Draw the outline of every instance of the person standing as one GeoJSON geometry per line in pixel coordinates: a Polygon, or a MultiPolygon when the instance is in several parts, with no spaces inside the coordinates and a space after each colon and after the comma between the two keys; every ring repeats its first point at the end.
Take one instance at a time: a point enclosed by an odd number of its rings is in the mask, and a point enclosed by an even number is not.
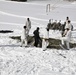
{"type": "Polygon", "coordinates": [[[66,18],[66,22],[65,20],[66,24],[67,24],[69,20],[70,20],[68,16],[66,18]]]}
{"type": "Polygon", "coordinates": [[[65,26],[65,31],[67,27],[68,28],[71,30],[72,30],[72,25],[70,20],[69,19],[65,26]]]}
{"type": "Polygon", "coordinates": [[[52,23],[53,26],[52,29],[55,31],[57,27],[57,21],[56,19],[54,23],[53,21],[53,25],[52,23]]]}
{"type": "Polygon", "coordinates": [[[26,23],[25,25],[27,29],[27,30],[28,35],[31,28],[31,22],[29,18],[27,18],[26,23]]]}
{"type": "Polygon", "coordinates": [[[47,28],[51,29],[51,20],[50,18],[48,25],[47,23],[47,28]]]}
{"type": "Polygon", "coordinates": [[[65,31],[65,27],[66,23],[65,21],[63,25],[62,23],[60,30],[61,30],[61,35],[62,37],[65,31]]]}
{"type": "Polygon", "coordinates": [[[42,43],[42,47],[43,51],[45,51],[49,43],[48,41],[49,39],[49,30],[50,29],[46,28],[43,35],[42,43]]]}
{"type": "Polygon", "coordinates": [[[60,30],[60,28],[62,24],[61,25],[61,20],[59,20],[59,22],[57,24],[57,30],[60,30]]]}
{"type": "Polygon", "coordinates": [[[70,48],[69,41],[70,43],[71,38],[71,34],[72,34],[70,29],[68,28],[67,27],[63,35],[64,37],[61,38],[61,42],[63,46],[64,44],[64,40],[66,43],[67,50],[71,49],[70,48]]]}
{"type": "Polygon", "coordinates": [[[38,47],[38,44],[40,44],[41,40],[39,33],[39,27],[37,27],[37,29],[33,32],[35,41],[34,46],[37,47],[38,47]]]}
{"type": "Polygon", "coordinates": [[[26,26],[23,26],[23,29],[21,37],[21,47],[24,46],[26,47],[27,45],[27,35],[28,37],[26,26]]]}

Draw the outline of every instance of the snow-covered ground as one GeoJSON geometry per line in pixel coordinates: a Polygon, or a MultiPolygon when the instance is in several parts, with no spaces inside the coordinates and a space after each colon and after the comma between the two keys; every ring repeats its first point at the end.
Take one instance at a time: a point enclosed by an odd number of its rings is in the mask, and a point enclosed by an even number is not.
{"type": "MultiPolygon", "coordinates": [[[[62,20],[62,24],[65,20],[66,16],[69,16],[71,20],[75,30],[76,28],[76,16],[75,18],[76,10],[76,2],[59,1],[54,0],[56,1],[50,0],[52,1],[38,1],[26,2],[22,2],[0,1],[0,30],[12,30],[15,32],[13,33],[4,34],[0,33],[0,75],[76,75],[76,48],[73,48],[68,51],[68,50],[47,49],[46,51],[43,51],[42,48],[30,47],[24,48],[26,47],[20,47],[20,41],[14,40],[9,38],[9,36],[20,36],[21,34],[22,28],[25,24],[27,16],[28,17],[30,17],[32,23],[32,27],[30,33],[31,36],[34,29],[35,30],[37,26],[39,26],[41,31],[43,31],[43,28],[45,28],[47,24],[49,19],[60,20],[62,20]],[[52,7],[53,8],[55,8],[50,12],[46,13],[46,6],[49,2],[50,3],[52,7]]],[[[51,32],[53,33],[50,32],[50,37],[55,37],[60,36],[59,31],[55,33],[51,32]]],[[[76,39],[76,31],[73,31],[73,35],[75,38],[73,39],[76,39]]]]}

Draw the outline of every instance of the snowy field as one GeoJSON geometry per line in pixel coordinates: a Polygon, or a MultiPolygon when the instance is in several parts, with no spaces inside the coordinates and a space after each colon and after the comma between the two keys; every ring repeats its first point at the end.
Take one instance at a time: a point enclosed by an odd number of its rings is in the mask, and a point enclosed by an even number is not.
{"type": "MultiPolygon", "coordinates": [[[[72,48],[68,51],[69,50],[64,50],[58,49],[60,50],[54,49],[48,49],[45,51],[42,50],[42,48],[30,47],[24,48],[26,47],[20,47],[20,41],[14,40],[8,37],[11,36],[20,36],[21,34],[22,28],[25,24],[27,16],[28,17],[30,18],[32,23],[32,27],[30,33],[30,35],[34,35],[32,34],[36,27],[40,27],[40,30],[43,31],[43,30],[46,26],[49,20],[49,19],[60,20],[62,21],[62,24],[65,20],[66,16],[69,16],[74,27],[75,30],[76,28],[76,16],[75,18],[76,12],[76,2],[58,1],[59,0],[52,1],[54,0],[48,1],[38,1],[24,2],[20,2],[2,1],[0,0],[0,30],[13,30],[14,32],[15,33],[10,33],[4,34],[0,33],[0,75],[76,75],[76,48],[72,48]],[[51,11],[47,13],[46,12],[46,6],[49,2],[51,5],[51,11]],[[52,9],[53,7],[53,11],[52,9]]],[[[59,31],[53,32],[50,31],[50,37],[51,37],[55,38],[60,37],[59,31]]],[[[76,31],[73,31],[73,36],[75,40],[76,38],[76,31]]]]}

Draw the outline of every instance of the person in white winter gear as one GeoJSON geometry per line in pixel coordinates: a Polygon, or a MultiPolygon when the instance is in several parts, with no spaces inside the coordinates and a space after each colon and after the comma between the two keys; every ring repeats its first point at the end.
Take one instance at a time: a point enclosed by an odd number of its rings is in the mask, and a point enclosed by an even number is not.
{"type": "Polygon", "coordinates": [[[66,18],[66,22],[65,20],[66,24],[67,24],[69,20],[70,20],[68,16],[66,18]]]}
{"type": "Polygon", "coordinates": [[[65,31],[67,27],[68,28],[71,30],[72,30],[72,25],[70,20],[69,19],[65,26],[65,31]]]}
{"type": "Polygon", "coordinates": [[[70,48],[69,43],[71,39],[71,30],[68,28],[67,27],[63,35],[64,37],[61,38],[61,42],[63,46],[64,44],[64,40],[66,43],[67,48],[69,51],[70,48]]]}
{"type": "Polygon", "coordinates": [[[21,46],[27,46],[27,39],[28,35],[27,31],[26,26],[23,26],[23,29],[21,37],[21,46]]]}
{"type": "Polygon", "coordinates": [[[49,39],[49,29],[47,27],[44,31],[42,42],[42,49],[45,50],[46,50],[47,47],[49,43],[48,41],[49,39]]]}
{"type": "Polygon", "coordinates": [[[27,30],[28,35],[31,28],[31,22],[29,18],[27,18],[26,23],[25,25],[27,29],[27,30]]]}

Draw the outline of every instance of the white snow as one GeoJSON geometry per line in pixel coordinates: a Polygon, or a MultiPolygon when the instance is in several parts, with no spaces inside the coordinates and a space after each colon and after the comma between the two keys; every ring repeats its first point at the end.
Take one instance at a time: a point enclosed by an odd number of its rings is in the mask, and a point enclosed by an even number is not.
{"type": "MultiPolygon", "coordinates": [[[[72,23],[74,27],[75,30],[76,28],[76,16],[75,18],[76,11],[76,7],[75,2],[60,1],[58,2],[52,0],[50,1],[42,1],[22,2],[0,1],[0,30],[4,30],[2,29],[9,30],[13,30],[14,32],[15,33],[10,33],[4,34],[0,33],[0,75],[76,75],[76,48],[71,48],[70,50],[66,50],[48,49],[45,51],[42,50],[42,48],[30,47],[24,48],[26,47],[20,47],[20,41],[9,38],[9,36],[20,36],[21,34],[22,28],[25,24],[27,16],[28,18],[29,16],[32,22],[32,27],[30,31],[30,35],[34,35],[32,34],[38,25],[40,27],[40,31],[45,31],[43,29],[45,28],[50,18],[56,20],[62,20],[62,24],[65,20],[66,16],[69,16],[72,21],[72,23]],[[46,12],[45,13],[47,3],[54,5],[55,9],[50,12],[48,12],[48,16],[46,12]]],[[[60,36],[60,32],[58,31],[51,31],[50,29],[50,37],[53,38],[59,38],[60,36]]],[[[72,34],[75,40],[76,40],[76,31],[73,31],[72,34]]],[[[41,37],[43,32],[39,35],[41,35],[41,37]]]]}

